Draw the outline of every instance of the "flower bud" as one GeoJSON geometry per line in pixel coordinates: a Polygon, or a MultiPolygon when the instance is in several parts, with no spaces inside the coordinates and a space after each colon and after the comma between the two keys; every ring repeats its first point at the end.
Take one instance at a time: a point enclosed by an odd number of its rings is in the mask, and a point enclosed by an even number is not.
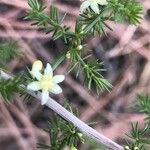
{"type": "Polygon", "coordinates": [[[134,150],[139,150],[139,148],[138,147],[134,147],[134,150]]]}
{"type": "Polygon", "coordinates": [[[125,150],[130,150],[129,146],[125,146],[125,150]]]}
{"type": "Polygon", "coordinates": [[[80,50],[84,47],[81,45],[80,45],[76,48],[79,50],[80,50]]]}
{"type": "Polygon", "coordinates": [[[66,55],[66,58],[70,59],[70,52],[68,51],[66,55]]]}
{"type": "Polygon", "coordinates": [[[73,146],[71,146],[70,150],[77,150],[77,148],[73,146]]]}
{"type": "Polygon", "coordinates": [[[83,134],[82,133],[78,133],[78,135],[81,139],[83,136],[83,134]]]}
{"type": "Polygon", "coordinates": [[[40,60],[36,60],[33,64],[32,69],[32,71],[38,71],[42,70],[43,65],[41,61],[40,60]]]}
{"type": "Polygon", "coordinates": [[[84,33],[83,29],[80,33],[82,36],[84,33]]]}

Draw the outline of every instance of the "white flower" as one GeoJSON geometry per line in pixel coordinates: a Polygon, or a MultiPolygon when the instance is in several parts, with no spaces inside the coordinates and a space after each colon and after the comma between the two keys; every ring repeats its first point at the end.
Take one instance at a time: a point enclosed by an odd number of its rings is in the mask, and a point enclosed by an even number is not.
{"type": "Polygon", "coordinates": [[[30,74],[35,78],[36,78],[37,81],[34,81],[29,84],[28,83],[27,89],[34,91],[42,90],[41,100],[41,104],[43,105],[47,103],[49,96],[49,92],[56,94],[58,94],[62,92],[62,90],[60,86],[57,84],[63,81],[65,77],[63,76],[65,75],[57,75],[53,76],[53,71],[51,66],[48,62],[47,65],[44,71],[44,74],[41,73],[42,69],[43,66],[41,61],[38,60],[33,63],[32,70],[31,69],[30,74]]]}
{"type": "Polygon", "coordinates": [[[97,5],[107,5],[108,4],[106,0],[86,0],[81,4],[80,9],[81,13],[83,13],[89,6],[95,13],[99,14],[100,10],[99,11],[99,6],[97,5]]]}

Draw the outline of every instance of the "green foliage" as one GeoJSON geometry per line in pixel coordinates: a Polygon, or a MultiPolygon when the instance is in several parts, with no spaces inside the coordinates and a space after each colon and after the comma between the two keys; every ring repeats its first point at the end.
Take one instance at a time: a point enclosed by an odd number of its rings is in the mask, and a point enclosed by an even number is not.
{"type": "Polygon", "coordinates": [[[137,147],[140,149],[138,150],[142,150],[146,149],[146,145],[150,145],[150,140],[148,136],[149,133],[150,135],[150,96],[141,94],[142,95],[138,95],[137,101],[135,105],[135,108],[139,110],[142,113],[146,114],[147,117],[146,118],[144,127],[140,127],[138,122],[134,124],[132,124],[132,128],[130,133],[131,134],[127,136],[133,140],[133,142],[132,143],[128,143],[128,147],[131,148],[128,150],[135,150],[135,147],[137,147]]]}
{"type": "MultiPolygon", "coordinates": [[[[135,0],[108,0],[108,5],[103,6],[99,6],[100,12],[99,14],[94,13],[92,9],[88,9],[82,14],[79,15],[81,16],[77,20],[76,26],[77,26],[79,21],[80,29],[84,28],[83,29],[84,35],[86,34],[98,32],[99,33],[104,33],[105,35],[105,28],[112,29],[106,23],[107,20],[118,22],[128,22],[135,25],[139,23],[141,19],[141,15],[143,12],[143,8],[140,3],[139,3],[135,0]]],[[[28,0],[28,3],[31,8],[26,17],[26,19],[30,19],[30,20],[34,21],[34,23],[41,27],[44,27],[48,33],[53,31],[53,37],[55,40],[61,37],[64,37],[66,43],[72,36],[76,36],[77,31],[76,33],[70,31],[68,27],[62,25],[62,23],[65,17],[60,17],[58,10],[54,7],[52,7],[51,6],[49,15],[47,15],[42,11],[46,8],[43,5],[38,2],[38,0],[28,0]],[[62,19],[59,18],[64,18],[62,19]]],[[[81,38],[82,36],[78,37],[81,38]]]]}
{"type": "Polygon", "coordinates": [[[53,36],[52,36],[54,40],[59,39],[57,38],[63,37],[66,43],[68,42],[68,36],[70,36],[71,32],[69,32],[69,27],[62,25],[63,21],[65,17],[65,14],[63,17],[59,15],[58,9],[52,6],[51,6],[50,10],[49,15],[48,15],[43,12],[45,8],[42,4],[43,3],[40,3],[36,0],[28,0],[28,3],[31,8],[31,9],[27,14],[25,18],[26,19],[32,20],[35,23],[33,24],[39,26],[39,27],[44,29],[46,33],[48,33],[53,32],[53,36]]]}
{"type": "MultiPolygon", "coordinates": [[[[101,74],[101,63],[98,62],[100,61],[94,61],[94,63],[88,62],[87,57],[85,58],[81,55],[83,50],[82,45],[82,40],[91,33],[96,33],[96,32],[105,34],[105,28],[112,29],[106,23],[107,20],[120,21],[127,21],[132,24],[136,24],[139,22],[140,16],[139,16],[142,11],[142,8],[139,3],[138,3],[134,0],[126,1],[128,0],[110,0],[108,1],[108,5],[104,6],[99,6],[100,8],[100,14],[95,14],[92,9],[89,9],[82,14],[79,15],[81,16],[77,19],[74,32],[70,31],[70,28],[62,24],[65,17],[65,14],[62,18],[59,13],[57,8],[53,7],[50,8],[50,11],[48,15],[43,12],[45,8],[42,3],[39,3],[38,0],[28,0],[28,3],[31,8],[31,9],[27,14],[26,19],[30,19],[31,20],[37,25],[42,28],[46,31],[46,33],[52,32],[53,34],[52,38],[55,40],[62,37],[67,45],[67,52],[63,53],[66,54],[66,53],[70,55],[70,59],[73,64],[71,70],[75,68],[77,68],[77,76],[81,70],[83,71],[85,75],[85,79],[88,85],[89,90],[92,86],[96,87],[97,94],[98,92],[99,94],[100,90],[108,90],[112,87],[110,83],[105,79],[103,77],[101,74]]],[[[65,55],[61,55],[54,63],[54,68],[55,68],[67,57],[64,57],[65,55]]]]}
{"type": "Polygon", "coordinates": [[[54,70],[63,62],[66,57],[66,52],[62,52],[64,53],[61,53],[61,55],[58,55],[60,56],[56,58],[52,64],[53,71],[54,70]]]}
{"type": "Polygon", "coordinates": [[[0,93],[3,97],[4,101],[7,103],[11,102],[13,99],[13,94],[16,93],[20,93],[21,89],[20,89],[19,85],[21,85],[23,81],[22,82],[22,77],[20,76],[18,77],[14,77],[16,78],[6,80],[2,78],[0,78],[0,93]]]}
{"type": "Polygon", "coordinates": [[[135,150],[135,147],[140,148],[137,150],[141,150],[146,149],[145,145],[150,144],[150,142],[149,138],[144,137],[146,136],[146,134],[150,133],[150,124],[146,124],[143,128],[140,128],[138,123],[134,123],[136,124],[132,124],[132,127],[130,135],[127,136],[132,139],[134,142],[132,144],[128,143],[128,148],[129,146],[130,150],[135,150]]]}
{"type": "Polygon", "coordinates": [[[112,30],[110,26],[107,25],[106,21],[124,22],[129,22],[127,23],[136,25],[139,24],[141,19],[141,15],[143,12],[143,8],[140,3],[139,3],[135,0],[108,0],[108,5],[103,6],[99,6],[100,12],[99,14],[95,14],[92,9],[90,9],[86,10],[83,14],[80,14],[81,18],[80,19],[82,22],[84,28],[83,29],[84,32],[86,33],[90,32],[94,34],[95,33],[101,33],[106,34],[105,29],[106,28],[112,30]]]}
{"type": "MultiPolygon", "coordinates": [[[[106,23],[106,21],[125,22],[127,21],[130,24],[138,24],[141,18],[140,16],[143,10],[142,6],[135,0],[108,0],[108,5],[103,6],[99,6],[100,14],[96,14],[89,7],[84,13],[80,15],[76,22],[75,31],[71,31],[69,27],[63,24],[66,14],[63,16],[60,14],[57,8],[53,7],[50,8],[50,12],[47,14],[44,12],[45,6],[37,0],[28,0],[28,3],[31,9],[27,12],[26,19],[33,21],[33,24],[41,28],[47,33],[52,33],[53,40],[58,40],[56,39],[63,38],[66,48],[62,54],[54,61],[53,65],[53,69],[57,68],[65,59],[67,54],[69,59],[72,63],[71,70],[75,68],[77,69],[77,77],[81,70],[85,75],[85,80],[90,90],[94,86],[98,94],[100,90],[108,90],[112,87],[110,83],[102,76],[102,64],[99,60],[93,61],[90,56],[84,56],[83,53],[84,44],[83,43],[84,39],[91,34],[99,33],[100,34],[106,34],[105,32],[106,28],[111,29],[106,23]]],[[[54,150],[62,150],[67,144],[69,147],[73,146],[77,147],[78,141],[83,141],[82,134],[78,131],[76,127],[59,117],[55,116],[54,118],[49,121],[49,126],[46,130],[50,137],[50,145],[47,145],[39,143],[38,148],[54,150]]],[[[0,92],[6,102],[11,102],[13,93],[17,92],[24,95],[25,91],[23,89],[20,85],[28,83],[28,79],[23,77],[15,77],[15,78],[7,80],[0,78],[0,92]]],[[[146,124],[143,129],[139,127],[138,123],[132,125],[132,130],[129,136],[134,142],[128,144],[129,149],[133,150],[137,147],[142,150],[146,144],[150,144],[149,139],[145,137],[150,128],[148,120],[146,124]]],[[[18,48],[16,42],[8,42],[10,43],[0,42],[0,63],[4,63],[14,57],[18,55],[18,48]]],[[[139,102],[136,106],[141,109],[141,112],[148,115],[147,119],[149,120],[150,115],[149,108],[150,108],[149,101],[149,97],[139,97],[139,102]]],[[[72,112],[72,109],[69,110],[72,112]]],[[[27,97],[28,100],[28,94],[27,97]]]]}
{"type": "MultiPolygon", "coordinates": [[[[28,19],[32,20],[35,24],[44,29],[47,33],[52,32],[53,34],[52,38],[55,40],[62,37],[67,45],[67,52],[63,53],[69,55],[70,59],[73,64],[71,70],[75,68],[77,68],[77,76],[81,70],[84,72],[85,76],[85,80],[88,85],[88,88],[91,90],[92,86],[97,88],[95,88],[98,94],[99,92],[100,94],[100,90],[108,90],[112,87],[110,83],[101,75],[101,63],[98,61],[89,62],[88,59],[90,57],[82,57],[83,50],[82,41],[83,39],[91,33],[96,33],[96,32],[105,34],[105,28],[112,29],[106,23],[107,20],[120,21],[127,21],[132,24],[136,24],[139,23],[140,17],[141,11],[142,13],[142,8],[139,3],[138,3],[134,0],[129,0],[131,1],[125,0],[110,0],[108,1],[108,5],[104,6],[99,6],[100,8],[100,14],[98,14],[94,13],[92,9],[88,8],[84,13],[79,15],[81,16],[77,19],[74,32],[70,31],[70,28],[65,26],[62,24],[65,17],[65,15],[60,19],[61,18],[57,8],[53,7],[50,8],[50,12],[48,15],[43,12],[45,8],[42,3],[40,3],[36,0],[28,0],[28,3],[31,8],[26,17],[26,19],[28,19]]],[[[66,57],[63,57],[66,55],[61,55],[54,63],[56,68],[66,57]]]]}
{"type": "Polygon", "coordinates": [[[86,73],[86,80],[88,84],[88,88],[91,89],[94,85],[95,87],[98,95],[99,93],[99,91],[102,90],[102,91],[107,90],[109,91],[110,88],[112,88],[112,86],[109,82],[109,81],[104,78],[101,74],[101,71],[105,71],[103,69],[99,69],[102,67],[103,63],[99,62],[99,60],[97,60],[95,61],[86,63],[85,65],[84,63],[84,70],[83,68],[85,75],[86,73]]]}
{"type": "Polygon", "coordinates": [[[150,96],[148,95],[139,95],[138,98],[136,105],[136,108],[142,113],[146,114],[147,116],[147,118],[150,122],[150,96]]]}
{"type": "Polygon", "coordinates": [[[107,19],[108,21],[110,17],[105,15],[105,9],[106,11],[105,7],[102,7],[101,12],[100,10],[100,14],[95,14],[92,10],[90,11],[86,11],[82,14],[80,14],[81,18],[79,19],[81,20],[83,25],[83,29],[84,33],[93,33],[93,34],[98,32],[99,34],[104,33],[102,34],[106,34],[105,29],[106,28],[110,29],[111,30],[112,30],[111,27],[109,27],[106,23],[107,19]]]}
{"type": "MultiPolygon", "coordinates": [[[[101,92],[99,91],[101,90],[105,90],[105,89],[109,90],[111,88],[111,84],[105,79],[104,79],[99,70],[100,70],[101,63],[97,62],[96,60],[95,64],[87,62],[87,56],[86,58],[86,62],[84,57],[83,59],[81,55],[83,49],[82,48],[82,41],[86,35],[86,32],[82,29],[83,23],[80,19],[77,19],[75,28],[75,32],[70,31],[69,27],[62,25],[65,16],[60,19],[61,18],[57,8],[53,7],[50,8],[50,12],[49,15],[45,14],[44,11],[45,7],[40,2],[39,4],[37,0],[36,1],[32,0],[28,0],[29,5],[31,9],[27,14],[26,19],[28,19],[32,20],[35,24],[44,29],[47,33],[52,32],[53,34],[52,38],[55,40],[62,37],[67,45],[67,50],[56,59],[53,66],[54,69],[64,61],[66,54],[70,54],[70,59],[73,64],[71,65],[73,66],[71,70],[76,67],[83,71],[86,77],[86,82],[88,82],[88,86],[90,90],[92,86],[92,83],[96,88],[97,93],[101,92]]],[[[79,73],[78,71],[77,74],[79,73]]]]}
{"type": "MultiPolygon", "coordinates": [[[[25,74],[25,73],[14,77],[10,75],[13,78],[5,79],[4,75],[1,75],[0,73],[0,93],[3,98],[4,102],[8,103],[12,102],[14,93],[16,93],[21,94],[19,95],[24,97],[22,98],[26,101],[29,101],[31,99],[31,95],[28,94],[24,88],[27,84],[33,80],[30,76],[29,74],[25,74]]],[[[4,72],[6,72],[5,70],[4,72]]]]}
{"type": "Polygon", "coordinates": [[[6,41],[1,41],[0,44],[0,65],[3,66],[8,62],[6,61],[8,61],[13,58],[16,58],[14,57],[19,56],[20,52],[19,53],[19,48],[17,44],[17,42],[11,41],[10,42],[6,41]]]}
{"type": "MultiPolygon", "coordinates": [[[[38,143],[38,147],[37,148],[53,150],[62,150],[66,145],[70,147],[73,146],[77,147],[78,142],[84,142],[84,140],[81,133],[79,132],[75,126],[56,115],[54,115],[54,116],[48,123],[48,129],[44,130],[49,134],[50,138],[50,145],[46,145],[41,143],[38,143]]],[[[69,109],[73,114],[72,108],[67,103],[66,108],[69,109]]]]}
{"type": "Polygon", "coordinates": [[[77,77],[80,71],[82,71],[85,75],[85,81],[88,85],[88,88],[91,89],[93,88],[91,87],[95,87],[95,88],[97,92],[98,95],[100,90],[101,91],[102,89],[102,91],[107,89],[109,91],[110,88],[112,88],[112,85],[107,81],[109,80],[104,79],[104,78],[101,74],[102,71],[106,71],[103,69],[101,69],[103,64],[103,63],[98,60],[94,60],[88,61],[88,57],[89,57],[91,56],[87,56],[82,59],[80,55],[79,56],[79,51],[73,50],[75,51],[70,51],[70,56],[72,61],[74,62],[74,67],[73,65],[72,69],[76,68],[77,72],[77,77]]]}
{"type": "Polygon", "coordinates": [[[135,0],[109,0],[109,4],[108,7],[112,12],[111,19],[117,21],[122,22],[126,22],[126,21],[130,23],[131,24],[135,24],[133,25],[139,24],[141,19],[141,15],[143,12],[143,8],[140,3],[139,3],[135,0]]]}

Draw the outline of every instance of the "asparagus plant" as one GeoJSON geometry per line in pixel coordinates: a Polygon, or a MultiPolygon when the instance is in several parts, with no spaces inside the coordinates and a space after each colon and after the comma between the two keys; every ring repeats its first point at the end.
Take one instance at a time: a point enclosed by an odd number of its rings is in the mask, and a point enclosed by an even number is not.
{"type": "MultiPolygon", "coordinates": [[[[144,137],[149,130],[149,121],[150,115],[149,110],[150,102],[148,96],[139,97],[138,103],[137,105],[142,113],[146,113],[148,116],[145,127],[141,129],[137,123],[132,125],[132,131],[128,136],[132,139],[132,143],[128,143],[124,147],[116,143],[99,133],[83,122],[74,115],[72,109],[67,110],[67,108],[62,106],[49,96],[51,93],[58,94],[64,92],[58,84],[65,79],[65,75],[53,75],[53,71],[67,59],[70,59],[70,71],[75,70],[77,77],[80,71],[84,74],[87,85],[90,90],[95,89],[98,95],[102,91],[107,90],[109,91],[112,87],[108,80],[103,77],[102,73],[103,69],[101,67],[103,63],[99,60],[93,60],[93,58],[84,51],[89,51],[84,39],[90,36],[95,36],[98,34],[102,34],[107,35],[106,30],[112,30],[111,26],[108,25],[107,21],[121,22],[123,23],[127,22],[133,25],[138,25],[141,19],[141,15],[143,11],[143,6],[135,0],[85,0],[81,5],[79,11],[79,15],[75,23],[75,30],[73,31],[70,27],[63,24],[66,14],[63,17],[55,6],[51,6],[49,14],[45,12],[45,6],[43,2],[36,0],[27,0],[30,7],[24,19],[32,20],[32,22],[46,33],[52,33],[52,39],[54,40],[63,39],[65,47],[64,51],[56,58],[52,64],[47,63],[46,67],[43,71],[43,66],[41,60],[36,60],[33,64],[32,69],[28,70],[29,74],[13,76],[2,69],[0,71],[0,92],[6,103],[12,102],[11,96],[14,92],[19,93],[27,98],[28,96],[32,96],[41,101],[41,104],[47,106],[60,116],[49,121],[49,128],[45,130],[50,136],[51,142],[49,146],[41,143],[37,143],[39,148],[55,150],[62,150],[67,144],[70,148],[70,150],[76,150],[78,142],[84,142],[83,134],[103,145],[109,149],[118,150],[140,150],[150,143],[149,139],[144,137]]],[[[18,54],[16,45],[11,46],[12,43],[4,42],[6,43],[0,43],[0,47],[6,52],[1,54],[0,55],[1,60],[5,59],[6,60],[13,57],[18,54]]],[[[4,63],[0,60],[0,64],[4,63]]]]}

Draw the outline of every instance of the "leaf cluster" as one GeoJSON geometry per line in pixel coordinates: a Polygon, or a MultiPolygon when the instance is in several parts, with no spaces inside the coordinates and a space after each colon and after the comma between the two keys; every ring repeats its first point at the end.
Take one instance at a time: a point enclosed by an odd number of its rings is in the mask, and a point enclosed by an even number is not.
{"type": "MultiPolygon", "coordinates": [[[[54,113],[54,117],[48,121],[48,128],[44,130],[49,134],[50,138],[50,145],[46,145],[41,143],[38,143],[38,147],[37,148],[53,150],[62,150],[64,147],[69,146],[69,147],[73,146],[77,147],[78,142],[84,142],[84,140],[81,133],[79,132],[75,126],[56,115],[54,113]]],[[[73,114],[72,108],[67,103],[67,107],[73,114]]]]}
{"type": "Polygon", "coordinates": [[[21,76],[17,76],[19,77],[14,77],[16,78],[6,80],[2,78],[0,78],[0,94],[1,94],[3,98],[6,103],[10,103],[13,99],[13,94],[16,93],[20,93],[21,91],[20,87],[18,86],[21,85],[23,83],[22,78],[21,76]]]}
{"type": "Polygon", "coordinates": [[[109,0],[109,4],[108,6],[112,12],[112,14],[111,19],[116,21],[123,22],[129,22],[127,23],[132,24],[136,25],[139,24],[141,19],[141,15],[143,12],[143,8],[140,3],[137,2],[139,1],[133,0],[109,0]]]}
{"type": "MultiPolygon", "coordinates": [[[[28,0],[29,5],[31,9],[27,14],[26,19],[30,19],[31,20],[37,25],[40,27],[44,28],[44,29],[47,33],[52,32],[53,34],[52,38],[55,40],[62,37],[67,45],[65,52],[58,57],[58,62],[56,59],[54,63],[54,68],[55,68],[62,63],[66,57],[66,53],[70,55],[70,59],[72,63],[71,67],[72,69],[71,70],[76,67],[78,70],[82,70],[85,74],[88,84],[89,89],[91,89],[93,83],[96,88],[98,94],[100,90],[108,89],[107,90],[111,88],[111,86],[109,82],[105,79],[103,77],[99,71],[101,66],[96,60],[95,64],[88,63],[82,56],[81,54],[83,49],[82,42],[82,41],[86,35],[85,31],[82,28],[83,25],[81,20],[77,19],[74,32],[70,31],[69,27],[67,27],[62,24],[65,17],[64,15],[60,21],[60,17],[61,18],[57,8],[53,7],[50,8],[50,12],[49,14],[45,14],[44,10],[45,8],[42,3],[40,3],[36,0],[28,0]]],[[[86,57],[86,59],[88,58],[90,57],[86,57]]]]}
{"type": "Polygon", "coordinates": [[[80,14],[81,18],[80,18],[84,27],[83,31],[86,33],[90,32],[94,34],[95,33],[101,33],[106,34],[105,30],[108,29],[112,30],[110,26],[106,23],[106,21],[125,22],[129,22],[127,23],[136,25],[139,24],[141,19],[141,15],[143,12],[143,8],[140,3],[139,3],[135,0],[108,0],[108,5],[103,6],[99,6],[100,12],[99,14],[93,13],[95,12],[91,9],[90,8],[86,10],[83,14],[80,14]]]}
{"type": "MultiPolygon", "coordinates": [[[[22,73],[24,74],[17,75],[14,77],[11,75],[10,74],[11,78],[5,79],[6,78],[0,75],[0,93],[3,98],[4,102],[9,103],[13,101],[13,95],[16,93],[20,94],[21,98],[23,95],[23,100],[28,101],[31,99],[31,95],[30,95],[26,92],[25,88],[27,84],[32,82],[34,80],[30,77],[32,76],[28,73],[29,74],[22,73]]],[[[4,72],[6,72],[5,69],[4,72]]]]}
{"type": "Polygon", "coordinates": [[[37,0],[28,0],[28,3],[31,9],[31,10],[28,11],[26,16],[25,19],[28,19],[33,21],[34,22],[33,25],[35,25],[39,26],[39,27],[44,29],[46,33],[51,33],[52,31],[53,35],[52,36],[55,41],[57,39],[63,37],[66,43],[67,43],[67,40],[71,33],[70,31],[69,33],[69,27],[65,26],[67,25],[62,25],[63,21],[65,17],[65,14],[64,16],[60,16],[58,9],[52,6],[50,8],[49,14],[44,14],[45,6],[37,0]]]}
{"type": "Polygon", "coordinates": [[[18,56],[19,56],[20,52],[19,53],[19,48],[17,42],[11,41],[1,41],[0,44],[0,65],[3,66],[8,62],[6,61],[10,61],[9,60],[18,56]]]}
{"type": "Polygon", "coordinates": [[[98,95],[99,94],[99,90],[100,91],[108,90],[108,92],[111,87],[112,89],[112,85],[102,76],[102,72],[106,70],[100,68],[103,68],[103,63],[98,60],[89,60],[87,59],[91,56],[88,55],[84,57],[83,56],[83,60],[81,57],[78,53],[80,52],[78,51],[70,51],[70,56],[71,54],[72,61],[74,61],[74,67],[73,65],[72,69],[76,68],[77,72],[76,74],[78,77],[79,72],[82,71],[84,73],[85,77],[85,82],[87,83],[88,87],[88,89],[94,89],[92,88],[96,89],[98,95]]]}
{"type": "Polygon", "coordinates": [[[31,20],[37,25],[40,27],[44,28],[44,29],[47,33],[52,32],[53,34],[52,38],[55,40],[62,37],[67,45],[67,49],[64,54],[59,57],[58,62],[56,59],[55,64],[55,68],[67,57],[63,57],[67,54],[65,53],[69,54],[70,59],[72,63],[71,69],[72,71],[75,67],[77,70],[77,76],[81,70],[83,71],[86,77],[85,79],[88,84],[88,88],[91,89],[92,86],[96,87],[96,90],[98,94],[100,90],[105,90],[105,89],[109,90],[111,88],[111,84],[105,79],[103,77],[101,74],[101,63],[98,62],[100,61],[92,61],[95,63],[88,62],[86,59],[90,57],[83,57],[82,54],[83,49],[82,42],[84,38],[85,37],[92,33],[98,32],[99,33],[104,33],[105,35],[105,28],[111,29],[112,28],[107,25],[106,21],[110,20],[117,21],[127,21],[132,24],[134,24],[139,23],[140,17],[141,11],[142,13],[142,8],[140,4],[134,0],[108,0],[108,5],[104,6],[99,6],[100,12],[100,14],[95,14],[92,9],[88,8],[84,13],[79,15],[81,16],[77,19],[74,32],[70,31],[70,28],[63,25],[63,21],[65,17],[65,15],[60,19],[61,18],[57,8],[53,7],[50,8],[50,10],[49,14],[45,14],[44,10],[45,8],[42,3],[39,3],[38,0],[28,0],[28,3],[31,8],[31,9],[27,14],[26,19],[30,19],[31,20]]]}
{"type": "Polygon", "coordinates": [[[150,142],[149,138],[144,137],[149,133],[150,133],[150,124],[146,124],[142,129],[139,125],[137,121],[137,123],[133,124],[135,123],[132,123],[132,128],[130,134],[131,135],[126,135],[130,138],[133,139],[134,142],[132,144],[128,143],[128,144],[130,148],[130,150],[135,150],[136,146],[138,149],[139,150],[141,150],[146,149],[145,145],[150,144],[150,142]]]}
{"type": "Polygon", "coordinates": [[[147,118],[146,119],[150,121],[150,96],[148,95],[138,95],[137,103],[136,104],[136,108],[142,113],[146,114],[147,118]]]}
{"type": "Polygon", "coordinates": [[[110,16],[106,16],[105,12],[106,8],[105,6],[103,7],[101,7],[101,9],[100,14],[96,14],[91,10],[90,9],[86,11],[82,14],[80,14],[81,18],[79,19],[81,20],[83,25],[83,29],[84,33],[90,33],[94,34],[97,33],[102,34],[102,33],[106,35],[105,28],[107,28],[111,30],[112,30],[110,26],[107,25],[106,21],[109,20],[110,16]]]}
{"type": "Polygon", "coordinates": [[[147,118],[146,116],[145,124],[143,128],[140,127],[138,122],[134,124],[132,124],[132,128],[130,133],[131,134],[127,136],[131,138],[131,140],[132,138],[134,142],[132,144],[128,144],[130,148],[130,150],[134,150],[135,147],[137,147],[140,149],[138,150],[143,150],[144,148],[146,149],[145,145],[150,145],[150,140],[147,136],[149,133],[150,135],[150,96],[148,95],[140,94],[142,95],[138,95],[137,101],[135,105],[135,108],[139,110],[142,113],[146,114],[147,118]]]}

